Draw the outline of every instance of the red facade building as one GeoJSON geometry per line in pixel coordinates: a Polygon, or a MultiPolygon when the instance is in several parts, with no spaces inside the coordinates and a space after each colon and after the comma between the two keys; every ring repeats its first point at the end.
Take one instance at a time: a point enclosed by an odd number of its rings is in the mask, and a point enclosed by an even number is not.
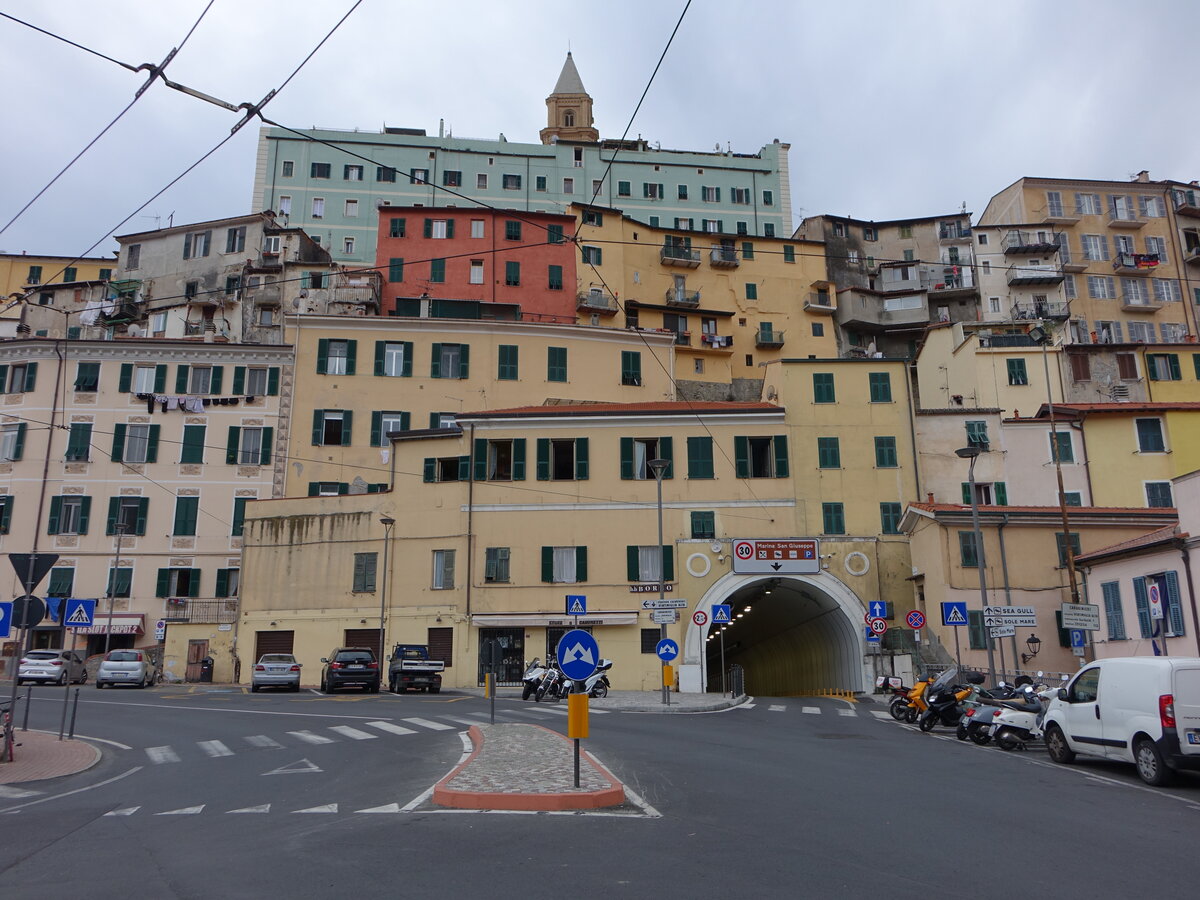
{"type": "MultiPolygon", "coordinates": [[[[434,207],[385,207],[380,207],[376,264],[383,277],[383,315],[417,315],[422,301],[462,300],[520,308],[520,318],[527,321],[576,322],[576,249],[573,239],[576,221],[572,216],[525,211],[434,207]]],[[[480,315],[490,318],[485,306],[480,315]]]]}

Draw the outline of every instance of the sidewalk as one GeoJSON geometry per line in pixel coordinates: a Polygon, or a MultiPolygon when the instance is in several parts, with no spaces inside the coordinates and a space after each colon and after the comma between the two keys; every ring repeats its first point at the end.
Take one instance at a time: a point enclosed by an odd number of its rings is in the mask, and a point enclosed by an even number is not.
{"type": "MultiPolygon", "coordinates": [[[[594,710],[610,710],[626,712],[656,713],[663,714],[712,712],[740,705],[748,700],[748,696],[731,697],[718,694],[669,693],[670,705],[663,705],[661,691],[610,691],[606,698],[590,698],[589,707],[594,710]]],[[[497,700],[521,700],[521,689],[501,687],[497,692],[497,700]]],[[[482,688],[453,689],[457,692],[483,697],[484,693],[482,688]]],[[[543,701],[554,703],[563,701],[543,701]]]]}
{"type": "Polygon", "coordinates": [[[14,731],[14,763],[0,763],[0,785],[35,781],[79,773],[94,766],[101,759],[101,753],[96,747],[79,739],[59,741],[56,733],[18,730],[14,731]]]}

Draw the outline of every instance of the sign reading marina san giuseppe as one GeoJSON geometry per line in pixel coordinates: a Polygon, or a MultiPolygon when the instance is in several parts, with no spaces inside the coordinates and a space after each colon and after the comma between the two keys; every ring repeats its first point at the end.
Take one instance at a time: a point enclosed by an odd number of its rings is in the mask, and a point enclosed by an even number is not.
{"type": "Polygon", "coordinates": [[[816,574],[820,573],[819,542],[815,539],[735,539],[732,544],[733,569],[734,573],[753,574],[816,574]]]}

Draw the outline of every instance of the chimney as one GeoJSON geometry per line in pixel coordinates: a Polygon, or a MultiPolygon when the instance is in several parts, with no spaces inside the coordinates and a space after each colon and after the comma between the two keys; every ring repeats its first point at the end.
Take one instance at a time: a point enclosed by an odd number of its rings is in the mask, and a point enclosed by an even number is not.
{"type": "Polygon", "coordinates": [[[1148,183],[1150,179],[1148,170],[1141,170],[1136,176],[1134,180],[1139,183],[1148,183]]]}

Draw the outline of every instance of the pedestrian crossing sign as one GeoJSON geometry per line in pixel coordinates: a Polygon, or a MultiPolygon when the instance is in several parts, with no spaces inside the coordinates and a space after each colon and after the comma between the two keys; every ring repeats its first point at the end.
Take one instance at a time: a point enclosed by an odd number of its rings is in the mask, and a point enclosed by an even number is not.
{"type": "Polygon", "coordinates": [[[566,615],[577,616],[586,614],[586,595],[566,595],[566,615]]]}
{"type": "Polygon", "coordinates": [[[968,625],[967,605],[966,601],[950,601],[941,603],[943,624],[945,626],[952,626],[959,627],[968,625]]]}
{"type": "Polygon", "coordinates": [[[63,622],[64,626],[69,628],[88,627],[93,626],[96,601],[95,599],[67,598],[64,602],[65,606],[63,622]]]}

